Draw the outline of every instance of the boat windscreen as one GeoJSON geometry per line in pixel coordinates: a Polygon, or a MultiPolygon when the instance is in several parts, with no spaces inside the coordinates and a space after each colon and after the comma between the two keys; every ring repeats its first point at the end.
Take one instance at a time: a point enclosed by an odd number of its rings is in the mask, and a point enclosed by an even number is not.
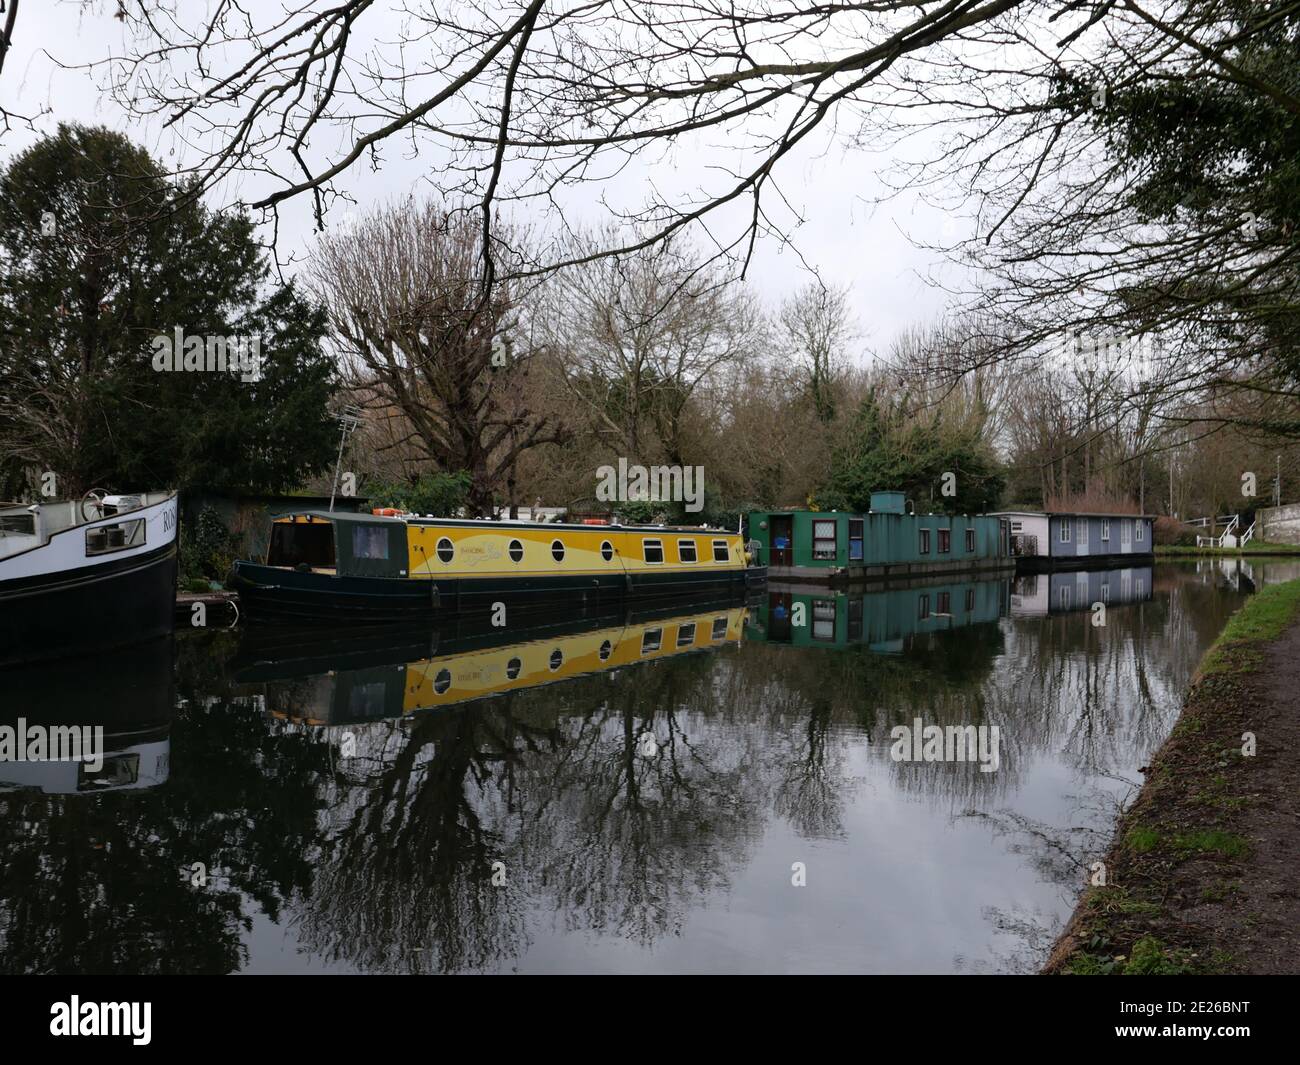
{"type": "Polygon", "coordinates": [[[335,568],[334,526],[330,521],[304,523],[273,523],[266,565],[296,567],[304,564],[313,568],[335,568]]]}

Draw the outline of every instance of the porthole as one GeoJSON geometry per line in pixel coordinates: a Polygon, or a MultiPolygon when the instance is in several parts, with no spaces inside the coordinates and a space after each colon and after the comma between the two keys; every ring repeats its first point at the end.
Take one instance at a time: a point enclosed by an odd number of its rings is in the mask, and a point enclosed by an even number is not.
{"type": "Polygon", "coordinates": [[[518,657],[514,657],[507,662],[506,671],[506,675],[509,680],[516,680],[520,674],[522,667],[522,662],[518,657]]]}
{"type": "Polygon", "coordinates": [[[611,561],[614,553],[614,550],[611,543],[607,540],[602,542],[600,550],[603,558],[606,562],[611,561]]]}
{"type": "Polygon", "coordinates": [[[549,669],[553,672],[559,669],[563,663],[563,655],[561,650],[558,648],[552,651],[549,661],[549,669]]]}
{"type": "Polygon", "coordinates": [[[565,556],[565,548],[563,543],[559,539],[552,541],[551,550],[552,556],[557,563],[563,561],[565,556]]]}
{"type": "Polygon", "coordinates": [[[439,539],[436,550],[439,558],[443,563],[450,563],[454,556],[454,546],[448,538],[444,537],[439,539]]]}
{"type": "Polygon", "coordinates": [[[516,563],[522,562],[524,551],[522,543],[519,540],[515,539],[510,541],[508,548],[508,553],[511,560],[516,563]]]}
{"type": "Polygon", "coordinates": [[[449,670],[444,668],[436,676],[433,685],[435,693],[439,695],[443,694],[448,691],[451,685],[452,678],[449,670]]]}
{"type": "Polygon", "coordinates": [[[612,653],[612,645],[609,640],[605,640],[600,647],[598,653],[600,661],[604,661],[608,660],[612,653]]]}

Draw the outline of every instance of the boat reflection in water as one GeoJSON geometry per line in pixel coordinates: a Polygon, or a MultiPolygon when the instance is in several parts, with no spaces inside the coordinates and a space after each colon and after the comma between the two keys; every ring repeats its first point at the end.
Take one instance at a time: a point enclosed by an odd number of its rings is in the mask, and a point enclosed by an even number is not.
{"type": "Polygon", "coordinates": [[[243,637],[233,676],[240,686],[260,685],[268,710],[277,717],[315,725],[358,723],[442,708],[651,661],[715,649],[741,640],[748,607],[744,597],[687,598],[631,610],[622,605],[581,610],[555,621],[553,611],[511,614],[511,625],[493,626],[490,614],[452,619],[445,626],[328,633],[318,629],[249,629],[243,637]]]}
{"type": "Polygon", "coordinates": [[[828,588],[771,589],[760,607],[753,614],[746,630],[746,639],[804,647],[843,647],[866,645],[872,652],[902,653],[907,637],[994,622],[1007,614],[1009,581],[996,579],[913,582],[901,587],[849,592],[828,588]]]}
{"type": "Polygon", "coordinates": [[[48,663],[0,671],[0,728],[76,729],[89,737],[102,728],[103,746],[94,759],[21,761],[0,759],[0,792],[36,791],[53,795],[99,794],[108,791],[154,788],[168,780],[170,764],[170,737],[174,702],[172,637],[166,637],[109,654],[80,658],[75,669],[51,669],[48,663]]]}
{"type": "Polygon", "coordinates": [[[1010,603],[1010,614],[1017,617],[1039,617],[1092,609],[1096,603],[1109,607],[1151,601],[1153,597],[1153,566],[1146,565],[1112,569],[1071,571],[1021,575],[1014,578],[1010,603]]]}

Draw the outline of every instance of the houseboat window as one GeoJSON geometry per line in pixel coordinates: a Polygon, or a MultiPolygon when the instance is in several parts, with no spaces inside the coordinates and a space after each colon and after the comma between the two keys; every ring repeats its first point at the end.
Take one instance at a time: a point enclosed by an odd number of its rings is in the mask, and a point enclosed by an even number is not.
{"type": "Polygon", "coordinates": [[[725,562],[729,561],[729,552],[728,545],[726,540],[714,540],[712,544],[713,552],[713,558],[715,562],[725,562]]]}
{"type": "Polygon", "coordinates": [[[712,624],[711,637],[711,641],[718,641],[726,638],[728,626],[726,616],[715,618],[712,624]]]}
{"type": "Polygon", "coordinates": [[[862,561],[864,557],[864,521],[860,519],[850,519],[848,531],[849,537],[849,561],[862,561]]]}
{"type": "Polygon", "coordinates": [[[601,661],[607,661],[611,655],[613,647],[609,640],[604,640],[601,645],[598,652],[598,656],[601,661]]]}
{"type": "Polygon", "coordinates": [[[506,667],[506,675],[509,680],[514,680],[518,678],[522,669],[522,663],[520,658],[514,657],[509,660],[506,667]]]}
{"type": "Polygon", "coordinates": [[[834,560],[837,556],[836,529],[836,520],[815,520],[813,524],[813,558],[820,560],[834,560]]]}
{"type": "Polygon", "coordinates": [[[830,641],[835,640],[836,604],[834,600],[826,599],[815,599],[812,603],[812,613],[813,617],[812,636],[815,640],[830,641]]]}
{"type": "Polygon", "coordinates": [[[1023,523],[1018,521],[1012,521],[1010,527],[1012,534],[1020,534],[1023,530],[1023,523]]]}
{"type": "Polygon", "coordinates": [[[677,540],[677,546],[679,561],[683,563],[693,563],[697,562],[696,543],[694,540],[677,540]]]}
{"type": "Polygon", "coordinates": [[[946,591],[937,593],[937,614],[951,614],[950,593],[946,591]]]}
{"type": "Polygon", "coordinates": [[[556,562],[562,562],[565,556],[565,547],[561,540],[556,539],[551,543],[551,551],[553,558],[556,562]]]}
{"type": "Polygon", "coordinates": [[[524,551],[522,543],[516,539],[512,539],[508,546],[508,553],[511,560],[516,563],[522,562],[524,551]]]}
{"type": "Polygon", "coordinates": [[[552,672],[556,671],[562,666],[564,659],[563,652],[557,648],[551,652],[549,659],[549,667],[552,672]]]}
{"type": "Polygon", "coordinates": [[[267,557],[267,565],[294,567],[306,565],[312,568],[331,568],[335,566],[334,529],[332,522],[323,521],[307,523],[273,522],[267,557]]]}
{"type": "Polygon", "coordinates": [[[1104,542],[1109,541],[1110,537],[1110,523],[1108,518],[1101,518],[1101,524],[1100,539],[1104,542]]]}
{"type": "Polygon", "coordinates": [[[602,542],[600,550],[603,559],[607,562],[611,561],[614,553],[614,550],[611,543],[607,540],[602,542]]]}
{"type": "Polygon", "coordinates": [[[1139,542],[1143,541],[1144,537],[1144,522],[1140,520],[1134,521],[1135,533],[1135,539],[1139,542]]]}
{"type": "Polygon", "coordinates": [[[919,554],[930,554],[930,530],[922,528],[919,532],[919,554]]]}
{"type": "Polygon", "coordinates": [[[693,622],[679,627],[676,642],[678,648],[688,646],[694,642],[696,626],[693,622]]]}
{"type": "Polygon", "coordinates": [[[918,599],[918,619],[927,619],[930,615],[930,598],[928,594],[921,594],[918,599]]]}
{"type": "Polygon", "coordinates": [[[975,552],[975,531],[972,527],[965,530],[965,550],[969,553],[975,552]]]}
{"type": "Polygon", "coordinates": [[[651,629],[644,632],[641,648],[641,652],[643,655],[650,652],[659,650],[661,646],[662,634],[662,629],[651,629]]]}
{"type": "Polygon", "coordinates": [[[442,695],[450,688],[452,679],[449,670],[444,668],[436,675],[433,686],[436,694],[442,695]]]}
{"type": "Polygon", "coordinates": [[[938,549],[939,553],[949,553],[951,538],[950,530],[941,528],[938,532],[938,549]]]}
{"type": "Polygon", "coordinates": [[[643,555],[645,563],[650,564],[661,564],[663,561],[663,549],[661,541],[657,539],[647,539],[643,541],[643,555]]]}
{"type": "Polygon", "coordinates": [[[1071,542],[1072,532],[1071,521],[1067,518],[1063,518],[1059,520],[1059,534],[1060,542],[1065,543],[1071,542]]]}
{"type": "Polygon", "coordinates": [[[453,560],[454,554],[454,547],[449,538],[443,537],[438,540],[436,549],[439,559],[444,563],[449,563],[453,560]]]}
{"type": "Polygon", "coordinates": [[[91,528],[86,530],[86,555],[90,556],[106,554],[140,546],[145,543],[145,519],[137,519],[112,525],[91,528]]]}
{"type": "Polygon", "coordinates": [[[974,611],[975,607],[975,590],[971,588],[966,590],[965,597],[965,610],[969,613],[974,611]]]}
{"type": "Polygon", "coordinates": [[[355,559],[372,559],[387,560],[389,556],[388,529],[383,526],[369,526],[359,525],[352,528],[352,554],[355,559]]]}

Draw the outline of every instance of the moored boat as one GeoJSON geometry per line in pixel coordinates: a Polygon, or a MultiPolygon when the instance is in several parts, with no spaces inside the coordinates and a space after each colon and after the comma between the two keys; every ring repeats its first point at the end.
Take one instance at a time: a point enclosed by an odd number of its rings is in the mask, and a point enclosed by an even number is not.
{"type": "Polygon", "coordinates": [[[309,511],[276,518],[264,562],[237,561],[229,584],[239,592],[241,615],[251,621],[399,623],[506,605],[531,605],[550,600],[576,600],[585,604],[631,596],[658,596],[742,588],[765,582],[765,570],[750,565],[740,533],[700,527],[635,526],[464,520],[398,515],[309,511]]]}
{"type": "Polygon", "coordinates": [[[177,500],[174,491],[112,496],[96,489],[79,500],[0,505],[0,666],[118,647],[169,634],[173,626],[177,557],[177,500]]]}

